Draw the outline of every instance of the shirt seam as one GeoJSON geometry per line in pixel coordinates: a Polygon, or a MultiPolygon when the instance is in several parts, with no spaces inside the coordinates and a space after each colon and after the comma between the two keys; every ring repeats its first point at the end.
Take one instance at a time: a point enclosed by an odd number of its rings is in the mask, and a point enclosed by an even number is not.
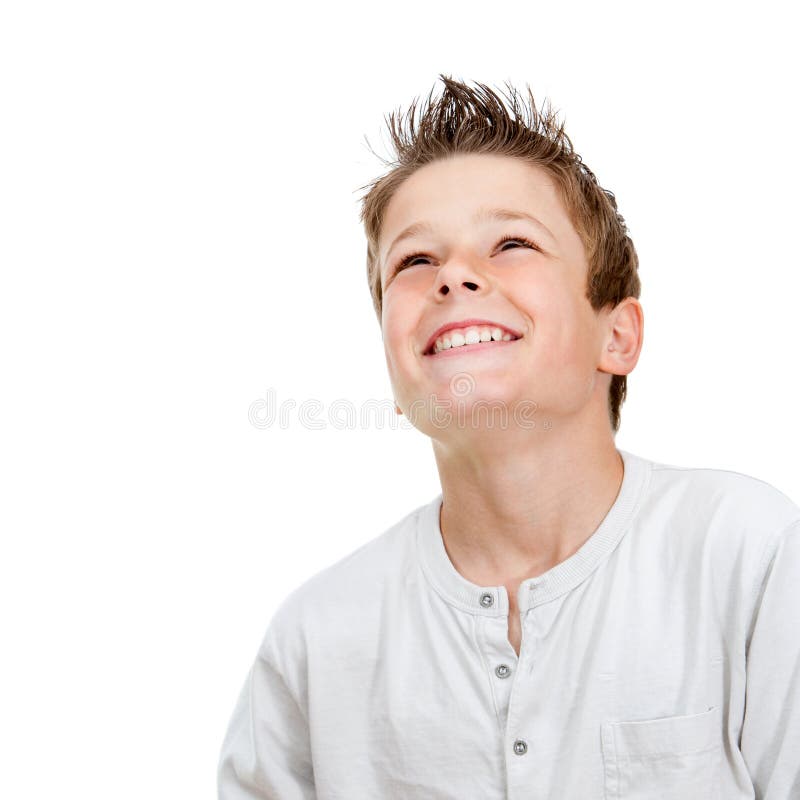
{"type": "Polygon", "coordinates": [[[556,600],[574,590],[583,584],[607,562],[620,546],[623,540],[633,526],[647,496],[650,487],[652,476],[652,469],[648,469],[639,489],[638,496],[635,503],[630,512],[627,524],[619,531],[618,538],[614,546],[604,553],[584,576],[576,583],[563,589],[559,592],[540,602],[536,602],[534,586],[534,600],[528,608],[526,613],[556,600]]]}
{"type": "MultiPolygon", "coordinates": [[[[631,453],[633,457],[641,461],[641,470],[644,474],[641,478],[635,501],[629,512],[627,523],[620,531],[616,542],[612,548],[601,557],[597,561],[578,582],[564,588],[538,603],[534,600],[527,610],[528,611],[557,599],[572,591],[584,583],[605,563],[609,560],[633,526],[648,496],[656,463],[631,453]]],[[[440,587],[433,568],[429,569],[426,559],[422,552],[422,542],[421,517],[427,506],[417,509],[414,517],[415,535],[415,555],[419,566],[429,584],[441,601],[454,608],[475,616],[497,617],[503,615],[498,611],[487,613],[488,609],[479,610],[454,598],[445,588],[440,587]]]]}
{"type": "Polygon", "coordinates": [[[768,577],[769,568],[776,555],[782,539],[787,535],[800,532],[800,517],[781,528],[778,533],[768,538],[761,555],[751,589],[749,593],[749,605],[748,624],[744,646],[744,655],[746,660],[749,648],[749,642],[751,637],[760,598],[763,594],[768,577]],[[796,526],[795,531],[790,530],[796,526]]]}
{"type": "Polygon", "coordinates": [[[754,481],[779,493],[792,502],[792,498],[772,483],[753,475],[735,470],[718,467],[684,466],[674,465],[657,462],[651,462],[652,466],[652,471],[665,471],[669,470],[676,471],[694,471],[717,472],[725,473],[745,478],[754,481]]]}
{"type": "Polygon", "coordinates": [[[490,613],[482,612],[466,604],[454,599],[442,589],[438,585],[434,578],[430,573],[424,559],[417,557],[419,567],[424,574],[428,584],[441,601],[448,605],[466,613],[473,617],[483,617],[492,618],[504,615],[498,612],[490,613]]]}
{"type": "Polygon", "coordinates": [[[498,611],[487,613],[487,610],[480,611],[452,597],[443,589],[439,585],[432,571],[430,571],[425,557],[422,552],[422,544],[420,540],[422,534],[419,519],[420,510],[415,520],[415,534],[414,538],[415,556],[418,567],[422,571],[427,582],[437,596],[447,605],[467,613],[473,617],[493,617],[504,616],[498,611]]]}
{"type": "Polygon", "coordinates": [[[268,646],[261,649],[258,657],[265,665],[277,678],[289,697],[292,701],[308,727],[309,721],[309,717],[306,709],[295,694],[285,677],[284,673],[279,663],[278,659],[269,657],[268,646]]]}
{"type": "Polygon", "coordinates": [[[494,682],[491,677],[491,667],[485,653],[482,645],[486,643],[485,620],[486,618],[479,615],[472,615],[471,627],[472,629],[473,643],[477,650],[483,668],[484,674],[488,678],[499,734],[503,735],[502,721],[494,682]]]}
{"type": "Polygon", "coordinates": [[[259,789],[265,790],[268,789],[256,746],[255,723],[254,714],[255,712],[253,694],[253,684],[255,680],[255,671],[252,666],[248,674],[247,685],[248,698],[249,742],[251,751],[257,764],[257,768],[252,777],[259,789]]]}

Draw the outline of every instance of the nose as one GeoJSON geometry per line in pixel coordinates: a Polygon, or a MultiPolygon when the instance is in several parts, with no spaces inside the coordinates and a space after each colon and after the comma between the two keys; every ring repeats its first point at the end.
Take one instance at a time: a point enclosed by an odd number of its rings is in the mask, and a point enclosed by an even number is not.
{"type": "Polygon", "coordinates": [[[465,260],[459,260],[450,262],[440,267],[436,274],[434,289],[435,298],[440,299],[448,294],[452,289],[461,292],[476,292],[486,288],[486,280],[465,260]]]}

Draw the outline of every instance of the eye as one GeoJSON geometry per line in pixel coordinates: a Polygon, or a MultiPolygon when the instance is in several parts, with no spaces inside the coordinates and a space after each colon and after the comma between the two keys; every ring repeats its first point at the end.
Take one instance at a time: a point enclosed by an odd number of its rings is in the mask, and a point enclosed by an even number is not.
{"type": "MultiPolygon", "coordinates": [[[[409,266],[413,266],[413,262],[419,259],[425,259],[430,260],[429,256],[422,252],[416,252],[406,256],[398,263],[393,272],[393,276],[409,266]]],[[[536,250],[541,250],[535,243],[524,237],[508,235],[502,238],[497,244],[498,248],[513,242],[523,245],[525,247],[536,250]]]]}
{"type": "Polygon", "coordinates": [[[539,249],[537,245],[524,237],[514,236],[506,236],[498,242],[498,246],[502,246],[507,243],[514,242],[520,243],[525,246],[529,248],[537,250],[539,249]]]}
{"type": "Polygon", "coordinates": [[[412,262],[418,259],[425,259],[429,257],[422,253],[413,253],[403,258],[398,264],[394,271],[396,273],[408,266],[411,266],[412,262]]]}

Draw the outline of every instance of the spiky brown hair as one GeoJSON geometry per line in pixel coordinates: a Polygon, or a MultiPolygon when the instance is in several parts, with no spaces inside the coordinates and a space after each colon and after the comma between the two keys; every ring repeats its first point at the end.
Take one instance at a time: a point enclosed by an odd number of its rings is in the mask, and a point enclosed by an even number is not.
{"type": "MultiPolygon", "coordinates": [[[[405,114],[399,109],[386,119],[396,158],[381,160],[390,171],[365,186],[360,218],[367,237],[367,278],[375,310],[380,323],[382,308],[382,287],[378,256],[381,227],[387,205],[401,184],[421,166],[455,154],[480,153],[510,156],[543,167],[552,177],[569,216],[586,250],[588,265],[586,296],[595,311],[617,304],[626,297],[639,297],[641,289],[638,273],[638,256],[612,192],[600,186],[594,174],[575,151],[548,99],[539,111],[530,89],[526,84],[527,99],[523,97],[507,82],[507,94],[501,95],[477,81],[471,86],[440,73],[444,88],[440,98],[433,100],[433,88],[418,115],[418,99],[414,99],[405,114]]],[[[612,430],[616,433],[620,425],[620,408],[626,396],[626,375],[613,375],[609,388],[608,409],[612,430]]]]}

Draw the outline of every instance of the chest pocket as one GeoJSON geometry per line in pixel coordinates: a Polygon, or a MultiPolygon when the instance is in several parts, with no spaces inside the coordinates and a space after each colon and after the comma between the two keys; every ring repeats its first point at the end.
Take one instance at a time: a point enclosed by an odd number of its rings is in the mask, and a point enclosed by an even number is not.
{"type": "Polygon", "coordinates": [[[721,750],[721,720],[719,707],[711,707],[707,711],[691,715],[667,717],[649,720],[601,723],[601,742],[603,755],[605,796],[606,800],[650,800],[655,797],[665,800],[718,800],[721,750]]]}

